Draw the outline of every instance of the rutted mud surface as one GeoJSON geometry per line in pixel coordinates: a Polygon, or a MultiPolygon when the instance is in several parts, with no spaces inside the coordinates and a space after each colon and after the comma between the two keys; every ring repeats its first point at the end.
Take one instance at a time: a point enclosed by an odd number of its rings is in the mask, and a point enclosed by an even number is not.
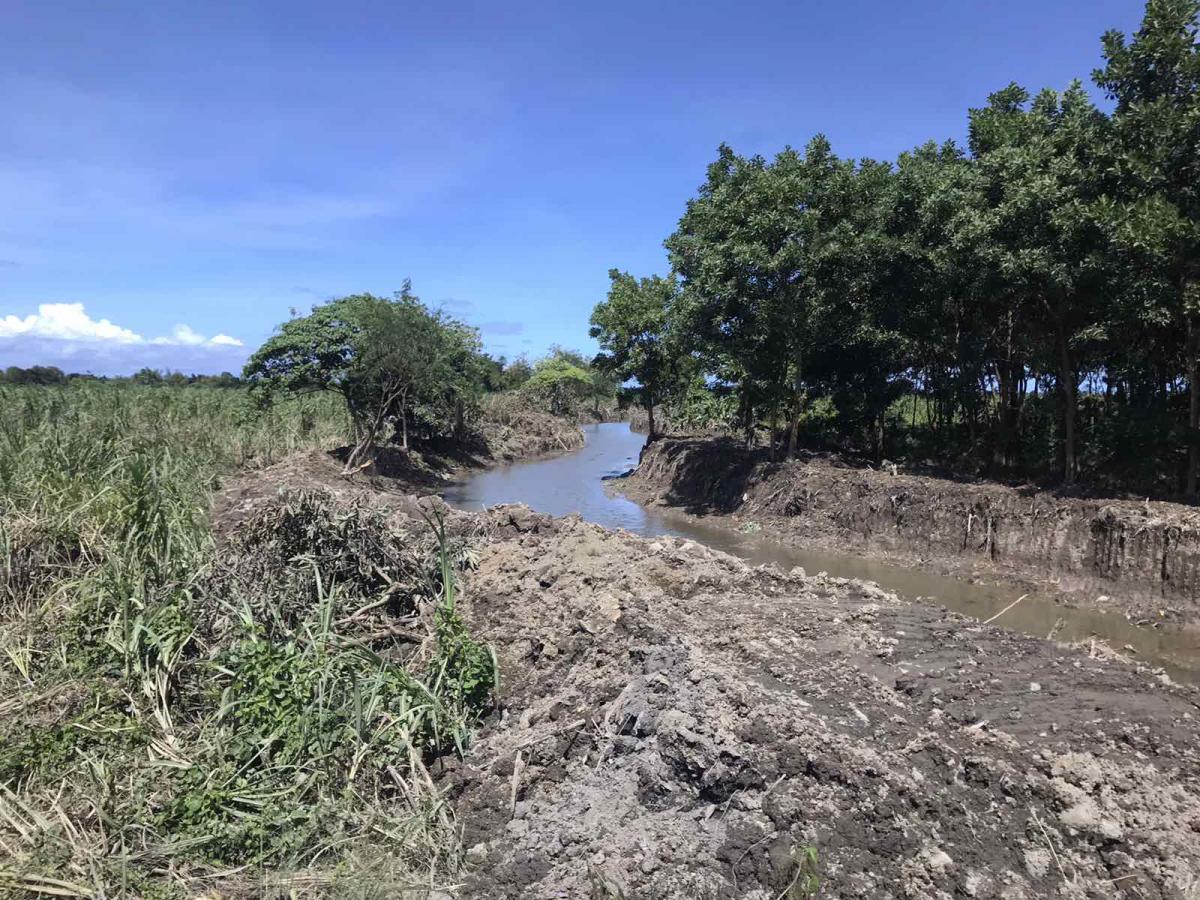
{"type": "Polygon", "coordinates": [[[693,512],[735,514],[740,519],[752,519],[808,547],[868,553],[961,575],[991,575],[1029,584],[1052,584],[1056,591],[1087,603],[1118,601],[1132,616],[1150,619],[1200,620],[1200,512],[1189,506],[1160,502],[1070,498],[1031,488],[1014,488],[992,483],[967,483],[887,471],[850,468],[822,457],[770,464],[730,439],[663,438],[648,447],[638,471],[621,489],[640,501],[682,507],[693,512]]]}
{"type": "Polygon", "coordinates": [[[474,629],[496,645],[505,679],[504,716],[486,727],[465,760],[445,776],[465,834],[470,871],[465,894],[480,897],[768,897],[794,896],[807,848],[816,850],[823,897],[1196,897],[1200,881],[1200,693],[1139,669],[902,601],[868,584],[757,569],[691,542],[611,533],[573,517],[554,519],[511,507],[491,512],[494,535],[467,581],[467,607],[474,629]]]}

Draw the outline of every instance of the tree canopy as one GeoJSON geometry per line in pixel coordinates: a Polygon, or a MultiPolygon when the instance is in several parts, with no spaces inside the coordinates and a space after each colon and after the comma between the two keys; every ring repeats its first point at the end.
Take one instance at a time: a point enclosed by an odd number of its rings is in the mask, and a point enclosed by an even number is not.
{"type": "Polygon", "coordinates": [[[969,146],[929,142],[887,161],[841,158],[822,134],[772,157],[741,155],[723,144],[665,243],[670,274],[640,279],[614,269],[608,298],[596,306],[591,325],[609,370],[643,390],[642,401],[665,406],[672,418],[691,419],[698,391],[736,399],[740,426],[751,443],[765,431],[772,454],[793,454],[803,442],[883,456],[907,455],[968,470],[1097,482],[1154,490],[1196,492],[1200,475],[1200,46],[1197,41],[1200,0],[1149,0],[1140,29],[1130,37],[1113,31],[1101,39],[1105,62],[1092,78],[1114,103],[1112,114],[1100,110],[1081,81],[1033,93],[1016,83],[1003,86],[968,114],[969,146]]]}
{"type": "Polygon", "coordinates": [[[677,285],[673,279],[656,276],[639,279],[613,268],[609,273],[611,285],[607,299],[596,306],[591,316],[591,336],[597,340],[603,352],[595,359],[596,366],[622,383],[633,382],[624,389],[647,411],[649,437],[655,437],[654,407],[663,400],[672,382],[674,359],[667,340],[667,315],[677,292],[677,285]]]}
{"type": "Polygon", "coordinates": [[[355,431],[355,444],[346,462],[347,470],[363,463],[391,425],[397,431],[402,448],[408,449],[411,430],[420,426],[433,433],[462,431],[466,418],[476,409],[486,367],[476,330],[424,305],[406,285],[390,299],[366,294],[350,295],[313,308],[311,314],[290,319],[249,360],[243,374],[264,400],[279,392],[332,391],[343,397],[355,431]]]}

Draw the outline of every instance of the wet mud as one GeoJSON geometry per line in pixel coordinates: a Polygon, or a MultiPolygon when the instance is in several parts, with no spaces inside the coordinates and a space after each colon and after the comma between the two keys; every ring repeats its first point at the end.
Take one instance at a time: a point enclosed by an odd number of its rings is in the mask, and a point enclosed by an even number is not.
{"type": "Polygon", "coordinates": [[[824,897],[1195,897],[1200,880],[1200,694],[1154,672],[903,601],[871,584],[756,567],[692,542],[610,532],[576,518],[554,519],[517,507],[490,512],[492,536],[467,584],[466,605],[474,629],[497,647],[505,680],[503,707],[466,756],[442,776],[465,830],[469,876],[466,895],[484,897],[800,897],[797,886],[814,876],[824,897]]]}

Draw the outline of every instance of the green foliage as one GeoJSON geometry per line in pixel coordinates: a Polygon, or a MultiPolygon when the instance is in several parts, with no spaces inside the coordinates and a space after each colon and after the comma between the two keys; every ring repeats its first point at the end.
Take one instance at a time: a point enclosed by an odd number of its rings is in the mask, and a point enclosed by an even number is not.
{"type": "Polygon", "coordinates": [[[15,366],[10,366],[0,373],[0,384],[6,383],[13,385],[59,385],[68,383],[68,377],[60,368],[53,366],[34,366],[27,369],[15,366]]]}
{"type": "Polygon", "coordinates": [[[639,280],[614,268],[609,273],[611,285],[607,299],[596,306],[591,315],[591,336],[597,339],[602,351],[595,364],[621,382],[635,382],[627,390],[648,413],[650,436],[654,435],[654,408],[680,380],[674,354],[668,344],[667,328],[668,316],[677,291],[674,279],[653,276],[639,280]]]}
{"type": "Polygon", "coordinates": [[[464,748],[480,715],[490,707],[496,676],[492,651],[472,638],[453,606],[455,566],[470,558],[465,537],[397,529],[378,511],[315,494],[285,496],[251,516],[215,547],[206,516],[217,477],[241,464],[269,461],[285,448],[338,444],[345,417],[335,406],[317,398],[296,398],[260,412],[243,392],[195,387],[73,384],[0,389],[0,647],[0,837],[22,884],[78,895],[190,896],[222,882],[244,864],[261,874],[302,869],[321,882],[353,867],[347,843],[388,863],[371,871],[388,884],[438,883],[458,865],[457,830],[425,767],[435,756],[464,748]]]}
{"type": "Polygon", "coordinates": [[[5,730],[0,748],[0,784],[12,784],[31,779],[44,783],[59,783],[87,758],[101,755],[113,757],[140,751],[149,743],[150,735],[140,722],[130,717],[113,698],[106,698],[107,702],[97,704],[65,723],[46,726],[15,724],[11,731],[5,730]]]}
{"type": "Polygon", "coordinates": [[[969,112],[970,153],[950,143],[926,143],[890,162],[840,159],[823,135],[772,157],[743,157],[724,144],[666,243],[673,276],[639,281],[614,270],[609,298],[595,309],[592,326],[606,367],[643,395],[668,396],[666,413],[675,426],[692,426],[705,394],[719,401],[705,425],[731,428],[726,400],[734,397],[737,423],[752,444],[765,429],[771,454],[794,453],[801,438],[880,459],[906,452],[968,470],[1085,480],[1160,493],[1200,490],[1200,2],[1194,0],[1149,0],[1141,27],[1130,39],[1113,31],[1102,39],[1107,64],[1094,77],[1117,104],[1112,116],[1097,108],[1080,82],[1032,94],[1013,82],[969,112]],[[664,358],[675,368],[664,391],[655,384],[664,358]],[[912,395],[908,416],[895,414],[895,403],[912,395]],[[819,402],[834,415],[808,413],[819,402]]]}
{"type": "Polygon", "coordinates": [[[422,428],[434,435],[452,432],[461,438],[468,416],[476,411],[488,370],[477,331],[421,303],[406,284],[391,300],[367,294],[347,296],[314,308],[310,314],[288,320],[248,361],[243,374],[265,403],[277,395],[331,392],[343,398],[355,429],[355,444],[346,464],[348,470],[362,461],[384,437],[387,425],[395,428],[403,447],[408,448],[410,431],[422,428]]]}
{"type": "Polygon", "coordinates": [[[557,416],[577,417],[586,404],[597,405],[603,398],[612,396],[614,388],[599,372],[593,371],[587,362],[578,354],[555,348],[550,355],[537,361],[530,376],[521,387],[522,393],[544,404],[548,411],[557,416]]]}

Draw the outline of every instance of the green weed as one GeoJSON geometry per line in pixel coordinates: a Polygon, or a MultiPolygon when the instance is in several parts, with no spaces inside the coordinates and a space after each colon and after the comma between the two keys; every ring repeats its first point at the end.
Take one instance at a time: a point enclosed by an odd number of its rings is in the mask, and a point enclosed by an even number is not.
{"type": "Polygon", "coordinates": [[[459,862],[458,829],[427,769],[437,755],[462,750],[494,694],[496,671],[492,651],[473,639],[455,606],[456,572],[471,560],[471,549],[439,529],[398,531],[377,511],[320,494],[290,494],[251,517],[217,549],[206,515],[217,477],[240,466],[269,463],[300,447],[341,443],[345,417],[318,402],[275,405],[264,418],[235,390],[101,386],[0,389],[0,753],[0,895],[187,897],[217,890],[232,895],[323,893],[367,870],[377,883],[427,889],[450,880],[459,862]]]}

